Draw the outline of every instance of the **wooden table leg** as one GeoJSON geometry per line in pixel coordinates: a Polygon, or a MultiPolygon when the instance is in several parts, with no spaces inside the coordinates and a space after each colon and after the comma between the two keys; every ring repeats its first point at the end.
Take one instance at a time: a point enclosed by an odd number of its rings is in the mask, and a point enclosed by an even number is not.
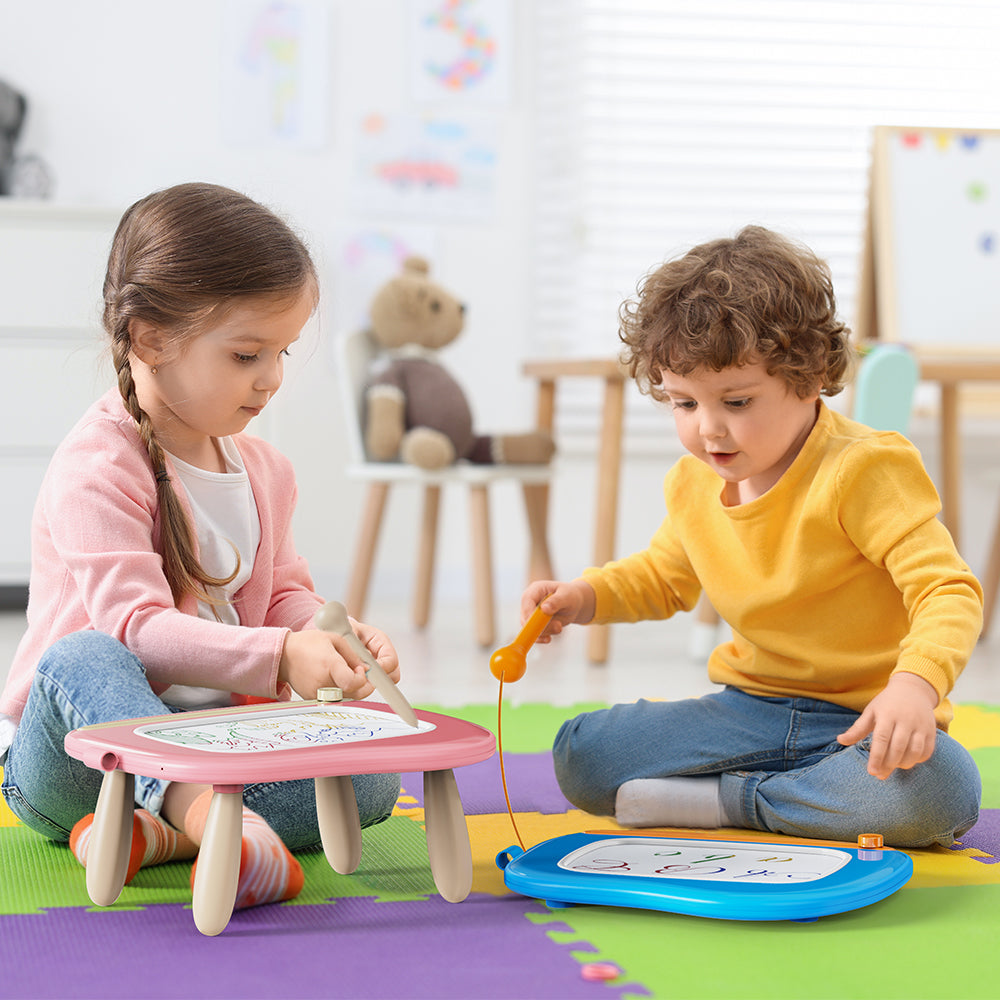
{"type": "Polygon", "coordinates": [[[547,484],[524,484],[523,494],[530,541],[528,567],[528,580],[553,579],[554,573],[547,536],[547,517],[549,488],[547,484]]]}
{"type": "Polygon", "coordinates": [[[960,492],[961,448],[959,430],[959,389],[957,383],[942,381],[940,388],[940,453],[942,512],[942,521],[949,530],[957,548],[961,549],[961,503],[960,492]]]}
{"type": "Polygon", "coordinates": [[[104,772],[89,843],[86,868],[86,884],[89,896],[98,906],[109,906],[117,900],[125,883],[131,846],[134,810],[134,776],[115,768],[104,772]]]}
{"type": "Polygon", "coordinates": [[[198,930],[208,936],[218,935],[227,926],[233,910],[238,887],[242,833],[242,786],[214,786],[214,791],[198,856],[193,887],[193,916],[198,930]]]}
{"type": "Polygon", "coordinates": [[[495,637],[495,611],[488,489],[482,485],[470,485],[469,490],[471,541],[476,637],[479,644],[484,647],[491,646],[495,637]]]}
{"type": "Polygon", "coordinates": [[[460,902],[468,896],[472,885],[472,868],[471,845],[463,809],[453,770],[425,771],[423,782],[426,836],[430,865],[435,884],[441,896],[449,902],[460,902]]]}
{"type": "MultiPolygon", "coordinates": [[[[605,381],[599,458],[594,551],[595,565],[599,566],[613,558],[615,544],[624,416],[625,383],[620,378],[609,378],[605,381]]],[[[588,657],[592,663],[603,663],[607,660],[609,644],[609,630],[607,625],[589,626],[588,657]]]]}
{"type": "MultiPolygon", "coordinates": [[[[548,521],[550,488],[547,483],[524,486],[523,490],[526,513],[528,518],[530,541],[528,577],[529,582],[538,579],[553,579],[555,575],[548,543],[548,521]]],[[[536,408],[536,428],[554,436],[555,422],[555,379],[541,379],[538,385],[536,408]]]]}
{"type": "Polygon", "coordinates": [[[332,868],[340,874],[351,874],[357,869],[362,853],[362,834],[353,783],[349,775],[315,777],[315,789],[318,824],[325,855],[332,868]]]}

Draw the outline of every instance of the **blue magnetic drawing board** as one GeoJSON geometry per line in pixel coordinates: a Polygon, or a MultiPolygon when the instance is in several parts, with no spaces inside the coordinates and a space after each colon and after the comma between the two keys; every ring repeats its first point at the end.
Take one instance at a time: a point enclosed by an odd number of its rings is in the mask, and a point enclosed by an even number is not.
{"type": "Polygon", "coordinates": [[[897,891],[912,877],[913,863],[907,854],[894,850],[655,837],[575,833],[551,839],[525,851],[513,846],[496,856],[508,889],[541,899],[554,906],[584,903],[651,909],[723,919],[752,920],[808,920],[873,904],[897,891]]]}

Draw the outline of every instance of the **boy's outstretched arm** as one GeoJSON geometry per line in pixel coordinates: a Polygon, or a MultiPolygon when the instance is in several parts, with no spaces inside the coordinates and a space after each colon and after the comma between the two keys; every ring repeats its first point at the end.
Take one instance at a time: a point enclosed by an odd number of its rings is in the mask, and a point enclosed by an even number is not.
{"type": "Polygon", "coordinates": [[[566,582],[541,580],[530,583],[523,593],[521,600],[521,622],[525,622],[538,605],[552,617],[537,642],[548,643],[553,635],[558,635],[567,624],[587,624],[592,620],[596,606],[596,596],[591,585],[581,578],[566,582]]]}
{"type": "Polygon", "coordinates": [[[892,675],[887,685],[866,707],[854,724],[836,739],[845,746],[854,745],[868,735],[872,735],[868,773],[884,781],[897,768],[908,769],[930,758],[934,749],[937,729],[934,714],[940,698],[932,685],[916,674],[901,671],[892,675]]]}

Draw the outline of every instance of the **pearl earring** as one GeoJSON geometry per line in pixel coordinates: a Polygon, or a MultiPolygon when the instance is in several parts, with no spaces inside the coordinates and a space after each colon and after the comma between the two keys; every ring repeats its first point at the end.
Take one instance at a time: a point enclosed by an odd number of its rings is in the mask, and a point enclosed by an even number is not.
{"type": "Polygon", "coordinates": [[[150,373],[155,376],[157,374],[158,370],[156,366],[152,366],[150,369],[150,373]]]}

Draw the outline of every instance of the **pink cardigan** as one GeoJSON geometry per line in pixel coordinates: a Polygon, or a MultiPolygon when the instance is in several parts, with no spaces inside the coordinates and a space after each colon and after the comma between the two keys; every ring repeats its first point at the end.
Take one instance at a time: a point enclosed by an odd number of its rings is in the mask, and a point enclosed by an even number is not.
{"type": "MultiPolygon", "coordinates": [[[[58,448],[44,477],[32,520],[32,562],[26,632],[18,648],[0,702],[0,711],[17,721],[23,712],[35,667],[42,653],[59,638],[80,630],[100,630],[120,640],[142,661],[155,692],[175,684],[205,686],[261,697],[289,697],[288,686],[277,687],[277,671],[286,633],[309,626],[322,600],[315,594],[306,563],[295,551],[291,525],[296,496],[293,470],[288,460],[261,439],[245,434],[234,438],[247,470],[260,517],[261,539],[250,580],[238,592],[234,602],[242,624],[235,626],[199,619],[193,598],[175,608],[158,551],[159,517],[150,460],[116,389],[93,404],[58,448]]],[[[172,482],[186,507],[189,501],[177,476],[172,482]]]]}

